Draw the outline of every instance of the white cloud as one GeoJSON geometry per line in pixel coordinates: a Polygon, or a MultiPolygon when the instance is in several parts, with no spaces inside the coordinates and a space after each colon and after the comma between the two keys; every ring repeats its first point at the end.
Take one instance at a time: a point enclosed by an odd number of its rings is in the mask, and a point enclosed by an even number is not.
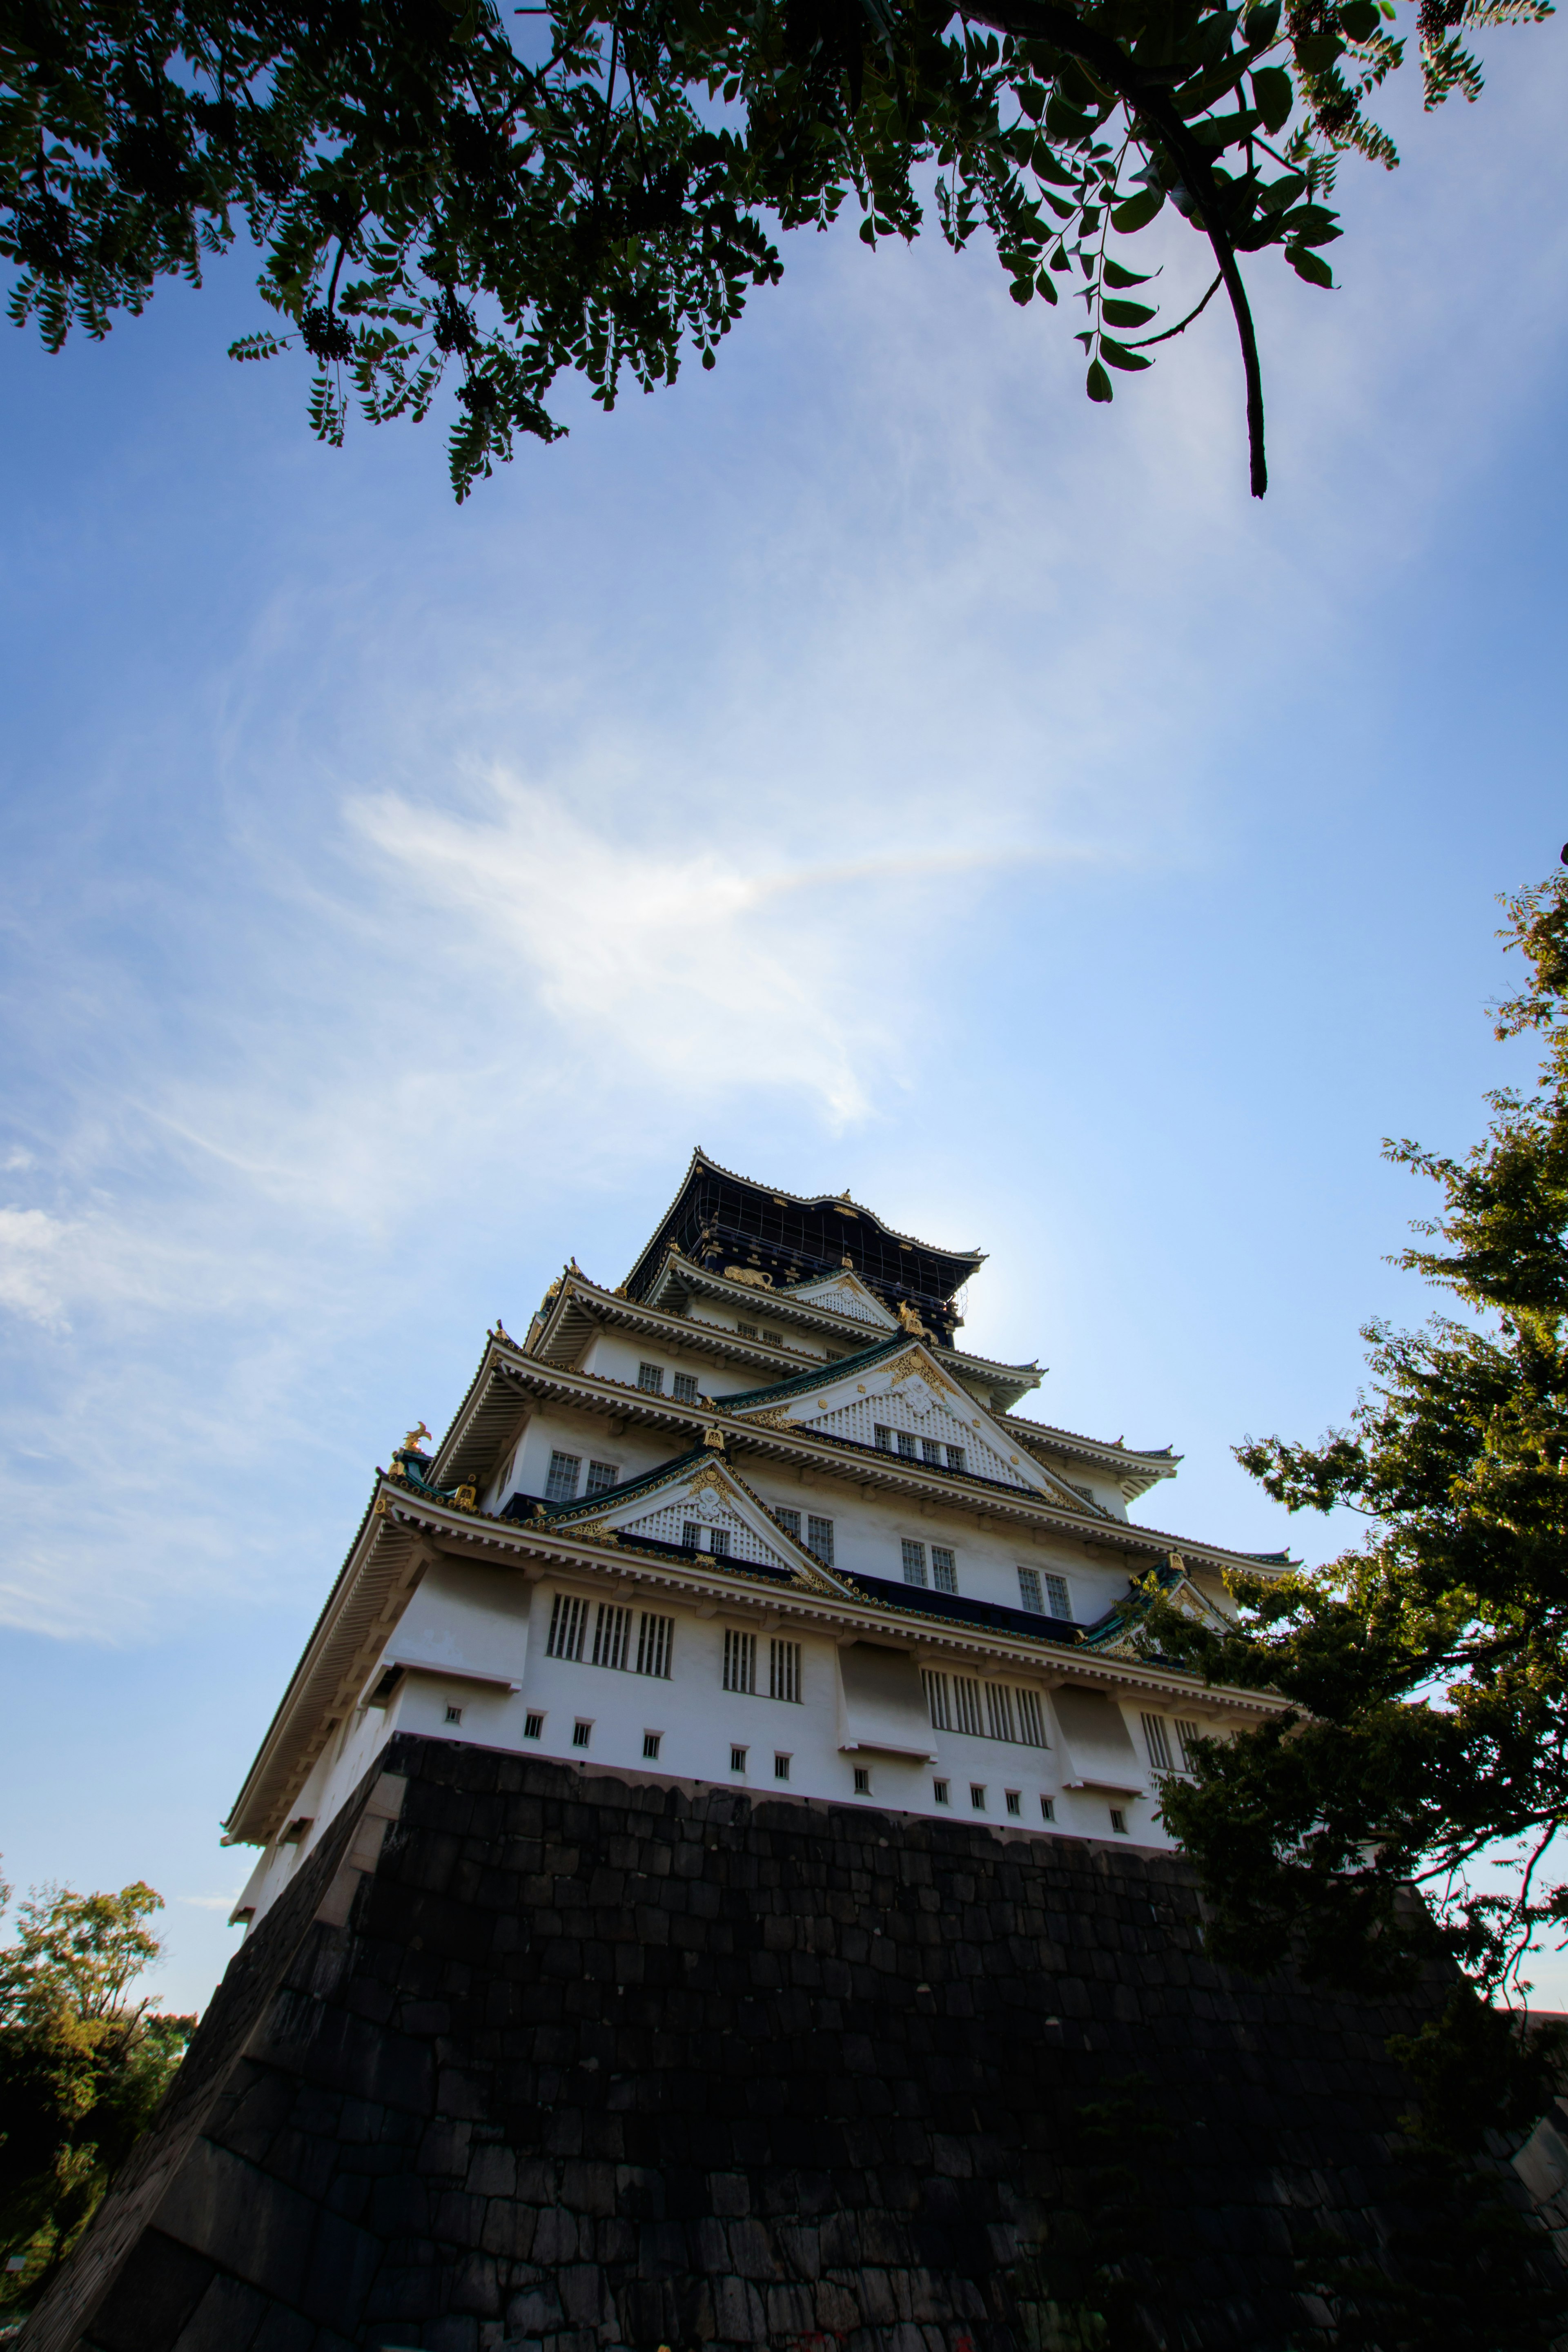
{"type": "Polygon", "coordinates": [[[46,1328],[64,1328],[66,1321],[60,1265],[70,1236],[70,1227],[39,1209],[0,1208],[0,1305],[46,1328]]]}

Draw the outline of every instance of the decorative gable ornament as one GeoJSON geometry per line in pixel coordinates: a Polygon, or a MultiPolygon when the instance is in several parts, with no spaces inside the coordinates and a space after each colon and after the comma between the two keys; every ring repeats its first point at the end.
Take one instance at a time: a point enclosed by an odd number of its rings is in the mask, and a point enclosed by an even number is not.
{"type": "Polygon", "coordinates": [[[899,1328],[899,1320],[851,1268],[790,1286],[790,1299],[890,1334],[899,1328]]]}

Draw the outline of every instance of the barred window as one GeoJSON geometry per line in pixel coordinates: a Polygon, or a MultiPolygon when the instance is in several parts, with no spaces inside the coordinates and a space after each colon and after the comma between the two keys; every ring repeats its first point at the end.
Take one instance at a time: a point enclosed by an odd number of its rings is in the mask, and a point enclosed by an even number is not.
{"type": "Polygon", "coordinates": [[[593,1725],[591,1720],[577,1719],[574,1723],[573,1740],[574,1747],[585,1749],[590,1746],[593,1725]]]}
{"type": "Polygon", "coordinates": [[[853,1780],[854,1792],[858,1795],[869,1795],[871,1791],[871,1774],[868,1767],[855,1766],[853,1769],[853,1780]]]}
{"type": "Polygon", "coordinates": [[[1018,1737],[1020,1743],[1042,1748],[1048,1747],[1045,1726],[1043,1705],[1038,1692],[1020,1686],[1016,1693],[1019,1725],[1018,1737]]]}
{"type": "Polygon", "coordinates": [[[1112,1832],[1118,1835],[1128,1835],[1125,1811],[1121,1808],[1110,1808],[1110,1817],[1112,1832]]]}
{"type": "Polygon", "coordinates": [[[637,1383],[639,1389],[651,1393],[662,1394],[664,1386],[664,1367],[649,1362],[644,1361],[639,1363],[637,1383]]]}
{"type": "Polygon", "coordinates": [[[984,1737],[981,1706],[981,1685],[974,1678],[955,1675],[952,1678],[954,1729],[975,1736],[984,1737]]]}
{"type": "Polygon", "coordinates": [[[984,1811],[986,1806],[986,1790],[984,1784],[971,1784],[970,1790],[972,1808],[977,1811],[984,1811]]]}
{"type": "Polygon", "coordinates": [[[788,1782],[790,1777],[791,1755],[784,1753],[774,1753],[774,1776],[776,1780],[788,1782]]]}
{"type": "Polygon", "coordinates": [[[1021,1814],[1022,1807],[1022,1791],[1014,1790],[1005,1791],[1006,1811],[1009,1815],[1017,1816],[1021,1814]]]}
{"type": "Polygon", "coordinates": [[[966,1463],[965,1449],[962,1446],[950,1444],[946,1448],[946,1467],[951,1472],[962,1474],[965,1472],[966,1463]]]}
{"type": "Polygon", "coordinates": [[[757,1636],[753,1633],[726,1628],[724,1634],[722,1673],[722,1687],[727,1691],[755,1695],[757,1636]]]}
{"type": "Polygon", "coordinates": [[[698,1521],[684,1521],[682,1530],[682,1547],[688,1550],[696,1551],[700,1548],[701,1527],[698,1521]]]}
{"type": "Polygon", "coordinates": [[[1017,1570],[1022,1609],[1030,1613],[1044,1614],[1044,1602],[1040,1572],[1036,1569],[1020,1566],[1017,1570]]]}
{"type": "Polygon", "coordinates": [[[558,1592],[553,1600],[547,1647],[547,1656],[579,1662],[582,1658],[587,1624],[588,1604],[583,1598],[558,1592]]]}
{"type": "Polygon", "coordinates": [[[896,1433],[898,1453],[903,1458],[913,1459],[917,1457],[917,1442],[912,1433],[900,1431],[896,1433]]]}
{"type": "Polygon", "coordinates": [[[773,1516],[783,1530],[798,1541],[801,1535],[802,1514],[798,1509],[780,1507],[773,1509],[773,1516]]]}
{"type": "Polygon", "coordinates": [[[624,1671],[627,1666],[631,1631],[632,1612],[628,1607],[602,1602],[597,1605],[592,1655],[593,1664],[624,1671]]]}
{"type": "Polygon", "coordinates": [[[1012,1692],[1006,1685],[988,1683],[985,1686],[988,1733],[992,1738],[1012,1742],[1015,1738],[1012,1692]]]}
{"type": "Polygon", "coordinates": [[[645,1731],[644,1738],[643,1755],[645,1760],[658,1760],[659,1757],[662,1734],[653,1731],[645,1731]]]}
{"type": "Polygon", "coordinates": [[[545,1490],[545,1499],[555,1504],[575,1499],[582,1458],[556,1450],[552,1454],[545,1490]]]}
{"type": "Polygon", "coordinates": [[[903,1580],[908,1584],[925,1588],[928,1583],[925,1546],[922,1542],[905,1538],[901,1544],[903,1580]]]}
{"type": "Polygon", "coordinates": [[[675,1401],[689,1403],[696,1402],[698,1395],[698,1382],[695,1375],[677,1372],[673,1377],[672,1386],[675,1401]]]}
{"type": "Polygon", "coordinates": [[[760,1336],[759,1328],[754,1323],[737,1321],[736,1328],[738,1335],[750,1339],[757,1339],[760,1336]]]}
{"type": "Polygon", "coordinates": [[[890,1453],[893,1449],[893,1433],[890,1427],[878,1424],[874,1431],[876,1450],[890,1453]]]}
{"type": "Polygon", "coordinates": [[[948,1548],[932,1545],[931,1556],[933,1586],[936,1591],[950,1593],[956,1593],[958,1589],[954,1551],[948,1548]]]}
{"type": "Polygon", "coordinates": [[[674,1619],[645,1611],[640,1617],[636,1670],[638,1675],[666,1679],[670,1678],[673,1641],[674,1619]]]}
{"type": "Polygon", "coordinates": [[[939,1805],[947,1806],[951,1801],[949,1780],[939,1778],[933,1780],[933,1801],[939,1805]]]}
{"type": "Polygon", "coordinates": [[[834,1564],[834,1523],[831,1518],[808,1514],[806,1547],[825,1566],[831,1568],[834,1564]]]}
{"type": "Polygon", "coordinates": [[[946,1673],[922,1668],[921,1675],[931,1725],[936,1729],[948,1730],[955,1727],[952,1716],[950,1679],[946,1673]]]}
{"type": "Polygon", "coordinates": [[[942,1467],[944,1446],[936,1440],[927,1438],[921,1441],[922,1460],[928,1465],[942,1467]]]}
{"type": "Polygon", "coordinates": [[[1055,1821],[1054,1801],[1052,1797],[1041,1794],[1040,1804],[1042,1819],[1048,1822],[1055,1821]]]}
{"type": "Polygon", "coordinates": [[[544,1719],[544,1713],[537,1711],[530,1711],[525,1716],[524,1731],[523,1736],[530,1739],[537,1739],[542,1737],[544,1719]]]}
{"type": "Polygon", "coordinates": [[[1196,1769],[1194,1744],[1202,1736],[1200,1726],[1192,1720],[1177,1718],[1175,1722],[1175,1733],[1181,1755],[1181,1767],[1184,1771],[1190,1773],[1196,1769]]]}
{"type": "Polygon", "coordinates": [[[731,1549],[731,1530],[715,1528],[710,1531],[710,1550],[712,1555],[718,1557],[727,1556],[731,1549]]]}
{"type": "Polygon", "coordinates": [[[744,1774],[746,1770],[748,1749],[743,1746],[732,1745],[731,1748],[731,1769],[732,1773],[744,1774]]]}
{"type": "Polygon", "coordinates": [[[800,1703],[802,1695],[801,1644],[797,1642],[774,1638],[770,1643],[770,1658],[769,1694],[774,1700],[800,1703]]]}
{"type": "Polygon", "coordinates": [[[1142,1721],[1145,1747],[1152,1768],[1158,1772],[1168,1773],[1173,1766],[1166,1725],[1163,1719],[1155,1715],[1143,1712],[1142,1721]]]}
{"type": "Polygon", "coordinates": [[[1048,1614],[1055,1619],[1070,1622],[1072,1618],[1072,1609],[1068,1582],[1062,1576],[1047,1572],[1041,1578],[1044,1585],[1048,1614]]]}
{"type": "Polygon", "coordinates": [[[763,1332],[763,1339],[770,1344],[781,1347],[784,1345],[784,1333],[777,1331],[764,1328],[763,1332]]]}
{"type": "Polygon", "coordinates": [[[585,1491],[589,1496],[615,1488],[618,1478],[618,1470],[616,1465],[590,1461],[585,1491]]]}

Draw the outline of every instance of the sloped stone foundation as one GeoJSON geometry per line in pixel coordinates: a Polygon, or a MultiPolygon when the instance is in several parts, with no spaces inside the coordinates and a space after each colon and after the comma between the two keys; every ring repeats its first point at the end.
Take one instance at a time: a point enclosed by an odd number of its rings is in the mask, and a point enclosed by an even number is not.
{"type": "Polygon", "coordinates": [[[1416,2016],[1229,1977],[1202,1958],[1192,1875],[1179,1860],[1133,1849],[593,1775],[469,1747],[400,1736],[231,1966],[168,2102],[17,2352],[344,2352],[387,2346],[447,2352],[648,2352],[772,2346],[794,2352],[1052,2352],[1097,2344],[1107,2262],[1130,2280],[1117,2329],[1163,2352],[1269,2352],[1324,2339],[1296,2256],[1324,2228],[1372,2248],[1390,2224],[1390,2134],[1407,2093],[1383,2044],[1416,2016]]]}

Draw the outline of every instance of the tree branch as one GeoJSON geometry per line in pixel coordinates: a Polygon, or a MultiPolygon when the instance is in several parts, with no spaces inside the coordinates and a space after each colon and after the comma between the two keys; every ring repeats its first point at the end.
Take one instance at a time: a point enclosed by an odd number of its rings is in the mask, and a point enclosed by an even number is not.
{"type": "Polygon", "coordinates": [[[1172,102],[1168,89],[1144,77],[1112,37],[1085,24],[1073,10],[1049,0],[973,0],[963,9],[965,17],[1017,38],[1044,40],[1082,60],[1135,116],[1141,116],[1156,131],[1182,167],[1185,184],[1201,203],[1204,226],[1232,306],[1243,358],[1252,496],[1261,498],[1267,488],[1262,386],[1255,331],[1247,299],[1224,218],[1225,201],[1207,156],[1172,102]]]}

